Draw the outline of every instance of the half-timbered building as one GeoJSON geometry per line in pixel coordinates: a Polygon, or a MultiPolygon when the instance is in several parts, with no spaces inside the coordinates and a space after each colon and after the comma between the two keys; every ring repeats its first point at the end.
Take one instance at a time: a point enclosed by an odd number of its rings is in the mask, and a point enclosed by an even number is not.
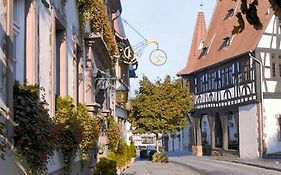
{"type": "Polygon", "coordinates": [[[194,98],[194,104],[192,113],[193,135],[193,155],[200,155],[207,154],[212,155],[237,155],[244,158],[255,158],[265,156],[280,154],[281,150],[281,75],[280,24],[279,20],[273,13],[267,0],[260,0],[257,8],[258,14],[263,25],[262,30],[256,30],[246,22],[243,32],[236,34],[232,34],[233,27],[238,24],[237,19],[235,16],[240,10],[240,1],[217,1],[208,29],[207,31],[205,25],[204,13],[202,10],[198,13],[196,25],[186,67],[177,74],[189,83],[191,92],[194,98]]]}

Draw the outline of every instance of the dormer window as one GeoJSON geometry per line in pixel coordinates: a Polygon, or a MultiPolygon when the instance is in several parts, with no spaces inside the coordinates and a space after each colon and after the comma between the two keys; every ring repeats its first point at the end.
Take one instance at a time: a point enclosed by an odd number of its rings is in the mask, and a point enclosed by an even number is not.
{"type": "Polygon", "coordinates": [[[228,19],[234,16],[235,11],[236,10],[232,8],[228,10],[226,15],[225,19],[228,19]]]}
{"type": "Polygon", "coordinates": [[[230,46],[231,43],[233,39],[233,36],[228,36],[224,38],[223,41],[223,47],[227,47],[230,46]]]}
{"type": "Polygon", "coordinates": [[[202,56],[207,56],[209,51],[209,48],[207,47],[203,47],[202,52],[202,56]]]}
{"type": "Polygon", "coordinates": [[[203,56],[207,56],[211,47],[213,41],[216,35],[217,34],[215,34],[207,45],[203,46],[202,51],[199,57],[199,59],[203,57],[203,56]]]}

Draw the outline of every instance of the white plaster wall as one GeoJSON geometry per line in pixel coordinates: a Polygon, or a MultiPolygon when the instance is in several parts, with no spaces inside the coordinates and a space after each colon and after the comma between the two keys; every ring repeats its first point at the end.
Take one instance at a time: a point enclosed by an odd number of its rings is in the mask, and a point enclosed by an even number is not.
{"type": "Polygon", "coordinates": [[[258,132],[258,128],[257,108],[256,104],[251,104],[247,105],[241,106],[239,108],[239,135],[240,143],[239,141],[240,153],[240,157],[243,158],[258,158],[258,132]]]}
{"type": "Polygon", "coordinates": [[[52,76],[51,78],[51,73],[50,73],[52,69],[51,64],[52,56],[51,35],[52,28],[51,23],[51,15],[49,11],[42,3],[38,3],[39,8],[39,60],[39,74],[40,86],[44,88],[45,88],[46,98],[47,103],[50,104],[51,100],[51,95],[54,95],[52,91],[51,82],[52,76]]]}
{"type": "MultiPolygon", "coordinates": [[[[49,105],[49,108],[51,108],[51,101],[54,96],[53,88],[51,83],[53,78],[52,75],[53,68],[51,64],[53,58],[52,54],[53,50],[52,45],[52,16],[50,11],[40,2],[39,4],[38,2],[39,16],[39,74],[40,86],[44,88],[46,96],[45,97],[46,100],[49,105]]],[[[56,151],[54,155],[55,156],[52,156],[48,162],[48,173],[50,173],[59,169],[63,168],[63,162],[61,157],[56,151]]],[[[51,116],[53,115],[51,112],[51,116]]]]}
{"type": "Polygon", "coordinates": [[[56,151],[52,157],[50,157],[50,160],[49,158],[47,166],[48,172],[49,173],[51,173],[56,171],[62,168],[63,166],[63,159],[62,155],[61,155],[57,152],[56,151]]]}
{"type": "Polygon", "coordinates": [[[264,128],[265,140],[267,151],[266,153],[268,154],[272,153],[281,152],[281,141],[278,141],[278,126],[277,115],[281,114],[281,110],[280,106],[281,102],[281,99],[264,99],[263,107],[264,109],[264,128]]]}
{"type": "MultiPolygon", "coordinates": [[[[263,35],[257,47],[266,48],[280,49],[278,47],[277,41],[275,36],[273,37],[270,35],[263,35]]],[[[276,27],[276,18],[273,14],[273,16],[270,21],[270,22],[265,31],[267,33],[271,33],[276,34],[278,29],[278,27],[276,27]]],[[[280,43],[279,44],[280,46],[280,43]]]]}
{"type": "Polygon", "coordinates": [[[66,30],[67,34],[66,39],[67,37],[67,60],[68,64],[67,68],[68,74],[68,96],[74,97],[75,92],[74,91],[76,84],[73,80],[75,75],[74,73],[76,69],[74,62],[75,55],[74,54],[74,43],[73,36],[75,33],[78,37],[79,35],[79,21],[78,14],[79,16],[76,6],[76,1],[66,1],[65,8],[64,6],[66,16],[67,26],[66,30]]]}
{"type": "Polygon", "coordinates": [[[5,160],[0,159],[0,175],[27,175],[27,173],[14,156],[9,149],[8,153],[5,154],[5,160]]]}
{"type": "Polygon", "coordinates": [[[126,143],[129,144],[131,143],[130,136],[133,140],[133,134],[131,128],[130,130],[131,126],[131,123],[128,122],[126,126],[127,137],[126,138],[126,143]]]}

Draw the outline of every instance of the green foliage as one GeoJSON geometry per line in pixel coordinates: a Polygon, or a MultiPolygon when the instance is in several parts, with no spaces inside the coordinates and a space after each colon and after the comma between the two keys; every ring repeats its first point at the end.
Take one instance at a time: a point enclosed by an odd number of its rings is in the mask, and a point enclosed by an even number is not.
{"type": "Polygon", "coordinates": [[[105,158],[101,158],[99,162],[97,164],[95,168],[94,175],[116,175],[116,165],[117,167],[116,161],[109,159],[105,158]]]}
{"type": "Polygon", "coordinates": [[[122,167],[126,165],[130,160],[131,159],[129,151],[129,146],[122,140],[120,140],[118,146],[116,153],[117,156],[119,160],[117,161],[117,165],[118,167],[122,167]]]}
{"type": "Polygon", "coordinates": [[[181,83],[177,80],[172,80],[168,75],[163,82],[159,80],[154,84],[150,82],[148,78],[144,76],[140,83],[140,87],[135,99],[133,101],[133,111],[130,115],[130,120],[135,128],[136,127],[135,133],[165,133],[174,132],[179,130],[185,126],[187,121],[186,118],[185,113],[191,111],[191,105],[192,101],[189,92],[189,87],[181,87],[181,83]]]}
{"type": "Polygon", "coordinates": [[[134,143],[132,142],[129,146],[129,151],[130,153],[129,154],[131,158],[135,158],[136,156],[136,148],[134,143]]]}
{"type": "Polygon", "coordinates": [[[125,166],[130,160],[136,156],[135,152],[136,153],[135,147],[133,144],[134,148],[130,148],[132,147],[128,145],[122,140],[120,140],[118,145],[118,149],[115,152],[111,151],[108,153],[107,158],[111,160],[113,160],[117,162],[117,167],[119,167],[120,168],[125,166]]]}
{"type": "Polygon", "coordinates": [[[113,117],[111,115],[108,119],[108,146],[109,150],[114,151],[118,150],[117,149],[117,147],[121,137],[120,130],[118,123],[114,121],[113,117]]]}
{"type": "Polygon", "coordinates": [[[45,108],[47,104],[43,96],[41,101],[39,94],[40,89],[36,86],[23,86],[16,82],[14,86],[13,105],[14,119],[16,124],[15,131],[15,145],[23,163],[27,163],[27,167],[30,174],[40,174],[46,172],[46,167],[48,158],[53,155],[53,151],[57,148],[57,132],[56,134],[57,129],[56,126],[50,118],[47,109],[45,108]]]}
{"type": "Polygon", "coordinates": [[[156,152],[152,157],[152,162],[161,163],[168,163],[168,157],[162,152],[156,152]]]}
{"type": "Polygon", "coordinates": [[[86,161],[89,160],[89,151],[97,142],[99,136],[99,132],[98,121],[96,117],[92,116],[91,117],[88,113],[87,107],[84,105],[79,103],[77,107],[77,119],[81,121],[81,125],[83,128],[83,138],[81,143],[82,161],[86,161]]]}
{"type": "Polygon", "coordinates": [[[107,45],[107,47],[111,55],[111,56],[116,55],[118,51],[113,31],[112,26],[109,20],[110,19],[107,10],[104,0],[76,0],[78,7],[80,23],[80,27],[84,27],[87,20],[90,20],[92,26],[96,32],[100,32],[107,45]]]}
{"type": "Polygon", "coordinates": [[[4,124],[0,122],[0,157],[3,161],[4,160],[4,156],[6,145],[5,140],[5,136],[3,131],[5,126],[4,124]]]}
{"type": "Polygon", "coordinates": [[[77,113],[73,104],[73,99],[72,99],[68,97],[63,98],[61,97],[57,97],[56,102],[56,104],[55,121],[58,127],[58,143],[64,158],[64,162],[66,165],[66,171],[68,171],[70,167],[71,161],[76,155],[76,153],[79,148],[80,143],[82,142],[84,129],[82,125],[82,121],[78,117],[77,113]]]}

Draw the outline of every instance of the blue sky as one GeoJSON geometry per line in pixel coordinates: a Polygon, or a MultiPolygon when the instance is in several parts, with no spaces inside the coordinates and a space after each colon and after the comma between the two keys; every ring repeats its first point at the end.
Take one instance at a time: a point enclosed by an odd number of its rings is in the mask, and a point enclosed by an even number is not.
{"type": "MultiPolygon", "coordinates": [[[[140,33],[147,39],[152,39],[156,40],[160,43],[159,48],[167,53],[167,62],[162,66],[156,66],[151,63],[149,59],[149,56],[152,50],[156,49],[156,45],[152,44],[147,46],[144,50],[143,54],[138,61],[139,65],[137,71],[136,71],[138,78],[134,79],[131,79],[131,95],[134,96],[134,92],[139,88],[139,81],[143,75],[147,76],[153,83],[157,78],[164,79],[165,75],[169,75],[176,78],[176,73],[182,69],[186,64],[195,24],[198,11],[200,10],[200,1],[192,0],[194,1],[184,0],[169,1],[167,0],[121,0],[122,6],[122,17],[140,33]]],[[[126,35],[133,47],[144,40],[134,31],[128,25],[124,24],[126,35]]],[[[204,4],[203,8],[207,24],[208,25],[216,0],[211,0],[202,3],[204,4]]]]}

